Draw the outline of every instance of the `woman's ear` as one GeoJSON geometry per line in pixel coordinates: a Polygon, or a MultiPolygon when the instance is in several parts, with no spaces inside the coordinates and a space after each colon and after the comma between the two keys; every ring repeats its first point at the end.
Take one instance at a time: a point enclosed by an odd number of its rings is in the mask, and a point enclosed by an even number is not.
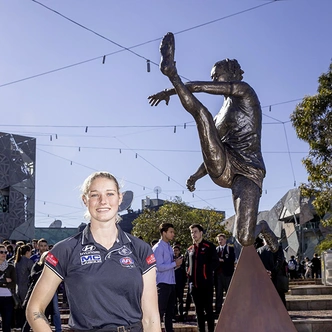
{"type": "Polygon", "coordinates": [[[85,206],[87,206],[87,200],[85,196],[86,195],[82,195],[82,200],[85,206]]]}
{"type": "Polygon", "coordinates": [[[123,194],[121,193],[119,193],[119,207],[121,205],[123,198],[123,194]]]}

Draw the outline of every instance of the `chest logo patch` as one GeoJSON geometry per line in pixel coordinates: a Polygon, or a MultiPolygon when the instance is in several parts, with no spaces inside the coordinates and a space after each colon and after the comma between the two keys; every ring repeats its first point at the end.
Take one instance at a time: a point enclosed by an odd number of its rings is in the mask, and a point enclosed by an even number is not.
{"type": "Polygon", "coordinates": [[[128,268],[134,268],[135,266],[135,264],[132,258],[130,257],[124,257],[119,260],[121,265],[122,266],[128,268]]]}
{"type": "Polygon", "coordinates": [[[127,256],[131,254],[132,252],[128,247],[124,246],[122,246],[118,251],[119,254],[123,256],[127,256]]]}
{"type": "Polygon", "coordinates": [[[96,247],[93,245],[87,245],[83,247],[82,250],[83,252],[92,251],[96,250],[96,247]]]}
{"type": "Polygon", "coordinates": [[[99,254],[92,254],[90,255],[84,255],[80,257],[81,263],[81,265],[91,264],[96,263],[100,263],[102,262],[101,257],[99,254]]]}

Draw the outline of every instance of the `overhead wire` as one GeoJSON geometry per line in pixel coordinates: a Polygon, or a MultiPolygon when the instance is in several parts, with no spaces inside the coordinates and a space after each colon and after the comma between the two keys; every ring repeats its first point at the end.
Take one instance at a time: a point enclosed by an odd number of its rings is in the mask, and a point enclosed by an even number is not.
{"type": "MultiPolygon", "coordinates": [[[[24,78],[1,84],[0,83],[0,88],[10,85],[19,83],[28,80],[43,76],[63,70],[84,64],[93,61],[102,59],[106,56],[111,56],[120,52],[127,51],[147,61],[147,60],[155,66],[159,66],[159,64],[131,50],[133,49],[153,42],[160,41],[161,37],[150,40],[130,47],[126,47],[112,40],[89,28],[75,21],[55,10],[36,0],[30,0],[33,2],[49,10],[71,22],[92,33],[99,37],[104,39],[121,48],[120,50],[89,59],[54,69],[41,73],[30,76],[24,78]]],[[[275,2],[275,0],[256,6],[234,13],[220,18],[197,25],[174,33],[175,35],[179,34],[205,26],[211,24],[218,22],[222,20],[242,14],[246,12],[257,9],[275,2]]],[[[189,79],[181,75],[182,78],[189,81],[189,79]]]]}

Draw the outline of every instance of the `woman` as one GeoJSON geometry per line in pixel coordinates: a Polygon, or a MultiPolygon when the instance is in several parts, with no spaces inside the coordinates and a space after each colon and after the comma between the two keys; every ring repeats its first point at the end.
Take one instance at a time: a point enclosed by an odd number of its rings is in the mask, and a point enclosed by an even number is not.
{"type": "Polygon", "coordinates": [[[11,332],[11,320],[13,312],[14,306],[13,302],[12,293],[15,291],[16,279],[15,269],[13,265],[9,264],[6,259],[6,253],[7,255],[6,247],[0,243],[0,313],[2,320],[2,332],[11,332]]]}
{"type": "Polygon", "coordinates": [[[161,332],[157,298],[155,264],[155,260],[152,250],[148,244],[133,236],[122,231],[117,223],[118,217],[118,208],[122,200],[117,180],[109,172],[97,172],[90,175],[85,181],[82,187],[82,199],[87,208],[87,216],[90,220],[89,225],[77,235],[64,240],[55,245],[46,258],[45,267],[28,303],[27,312],[27,318],[34,332],[40,332],[51,331],[44,313],[47,306],[61,281],[64,280],[71,314],[69,324],[74,331],[126,331],[137,332],[142,331],[161,332]]]}
{"type": "MultiPolygon", "coordinates": [[[[28,245],[21,245],[17,250],[14,262],[16,273],[16,278],[17,284],[16,289],[16,293],[22,304],[27,294],[29,284],[29,277],[34,263],[30,260],[31,254],[31,247],[28,245]]],[[[16,312],[16,327],[22,328],[25,321],[25,317],[23,309],[19,308],[16,312]]]]}
{"type": "Polygon", "coordinates": [[[305,273],[304,277],[305,279],[310,278],[312,278],[312,263],[309,258],[310,257],[305,257],[305,273]]]}
{"type": "Polygon", "coordinates": [[[6,258],[7,262],[12,256],[13,258],[14,253],[14,249],[12,245],[10,244],[6,246],[7,252],[6,258]]]}

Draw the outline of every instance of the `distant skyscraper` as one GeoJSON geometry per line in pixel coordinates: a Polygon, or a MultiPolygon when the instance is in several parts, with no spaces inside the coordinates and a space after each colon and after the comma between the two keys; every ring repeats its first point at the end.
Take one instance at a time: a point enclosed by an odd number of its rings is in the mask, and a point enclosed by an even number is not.
{"type": "Polygon", "coordinates": [[[21,240],[34,238],[35,195],[35,173],[36,139],[34,138],[0,132],[0,240],[7,238],[21,240]]]}

